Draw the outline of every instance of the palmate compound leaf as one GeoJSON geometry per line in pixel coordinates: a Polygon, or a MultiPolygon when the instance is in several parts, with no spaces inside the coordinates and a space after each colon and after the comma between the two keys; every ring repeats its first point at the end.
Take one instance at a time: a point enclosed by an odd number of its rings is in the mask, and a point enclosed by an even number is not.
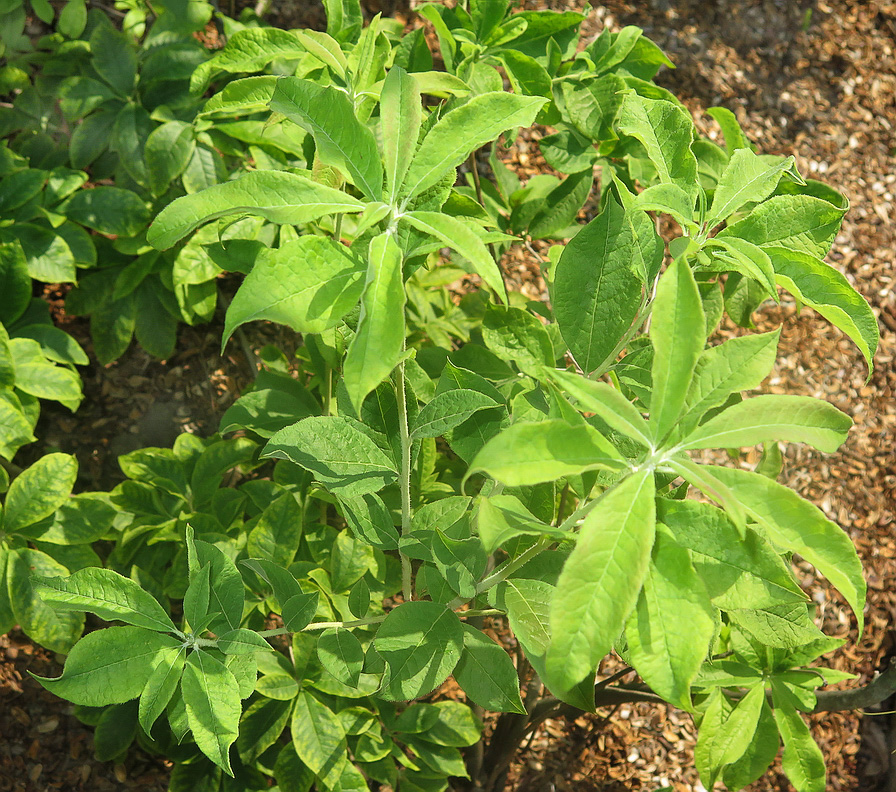
{"type": "Polygon", "coordinates": [[[397,479],[397,473],[394,464],[374,442],[346,418],[337,416],[315,416],[303,420],[276,433],[265,447],[262,456],[287,459],[309,470],[319,481],[337,494],[352,497],[376,492],[397,479]]]}
{"type": "Polygon", "coordinates": [[[315,182],[303,176],[281,171],[266,170],[249,172],[235,179],[177,199],[167,206],[157,217],[147,232],[147,241],[159,250],[170,247],[203,223],[228,215],[239,214],[257,215],[277,224],[301,225],[328,214],[359,212],[365,207],[362,202],[341,191],[315,182]]]}
{"type": "Polygon", "coordinates": [[[232,776],[229,754],[230,747],[238,736],[241,700],[239,683],[230,669],[208,652],[195,650],[188,656],[181,681],[181,692],[185,705],[188,724],[198,747],[214,763],[232,776]]]}
{"type": "Polygon", "coordinates": [[[762,395],[740,402],[724,410],[698,427],[678,446],[683,449],[728,448],[751,446],[770,441],[804,442],[826,453],[834,453],[845,440],[847,433],[853,422],[850,417],[828,403],[815,398],[792,395],[762,395]]]}
{"type": "Polygon", "coordinates": [[[134,626],[124,626],[98,630],[83,637],[68,654],[62,676],[53,679],[34,676],[49,691],[76,704],[97,707],[124,702],[139,697],[165,651],[180,647],[180,642],[171,636],[134,626]]]}
{"type": "Polygon", "coordinates": [[[519,681],[516,670],[506,651],[493,640],[474,627],[464,624],[463,629],[464,650],[453,672],[455,680],[474,703],[491,711],[526,714],[519,692],[519,681]]]}
{"type": "Polygon", "coordinates": [[[611,443],[587,424],[573,425],[559,418],[535,423],[514,424],[488,441],[471,462],[468,475],[481,471],[509,486],[522,486],[555,480],[560,477],[597,469],[620,470],[624,468],[623,458],[611,443]]]}
{"type": "Polygon", "coordinates": [[[155,598],[133,581],[109,569],[89,567],[77,571],[68,578],[56,577],[33,577],[33,584],[41,599],[53,605],[56,610],[63,610],[91,612],[108,621],[120,620],[139,627],[162,632],[175,631],[175,626],[170,617],[155,598]]]}
{"type": "Polygon", "coordinates": [[[576,546],[563,568],[551,606],[550,619],[552,637],[546,663],[547,677],[545,682],[553,690],[568,691],[588,675],[594,673],[600,660],[612,648],[636,602],[647,573],[655,531],[654,477],[652,471],[643,470],[628,477],[604,493],[582,524],[576,546]]]}
{"type": "Polygon", "coordinates": [[[761,525],[770,540],[783,549],[797,553],[814,566],[840,591],[856,615],[860,635],[863,628],[863,611],[866,589],[861,563],[852,542],[839,526],[827,519],[819,509],[788,488],[760,474],[729,468],[713,466],[700,466],[725,485],[750,516],[761,525]]]}
{"type": "Polygon", "coordinates": [[[413,699],[431,692],[443,682],[456,666],[463,648],[463,629],[458,616],[444,605],[423,601],[410,601],[402,604],[392,610],[380,626],[374,641],[374,647],[387,665],[379,695],[386,700],[399,701],[413,699]]]}
{"type": "Polygon", "coordinates": [[[706,588],[694,567],[687,550],[677,544],[667,529],[658,530],[647,575],[636,606],[626,624],[626,635],[631,662],[641,677],[659,695],[684,710],[692,709],[690,687],[708,654],[719,614],[711,604],[706,588]]]}

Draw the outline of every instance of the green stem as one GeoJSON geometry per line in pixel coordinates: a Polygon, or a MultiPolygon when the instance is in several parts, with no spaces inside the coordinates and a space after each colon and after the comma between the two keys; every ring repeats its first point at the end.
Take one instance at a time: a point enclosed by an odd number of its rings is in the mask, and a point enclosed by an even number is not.
{"type": "Polygon", "coordinates": [[[341,242],[341,231],[343,218],[343,214],[340,213],[336,215],[336,217],[334,232],[334,238],[337,242],[341,242]]]}
{"type": "MultiPolygon", "coordinates": [[[[401,451],[400,489],[401,493],[401,535],[407,535],[411,528],[411,501],[410,497],[411,475],[411,443],[408,426],[405,380],[404,361],[397,366],[396,389],[396,396],[398,405],[401,451]]],[[[405,602],[413,599],[412,584],[412,568],[410,558],[400,552],[402,571],[402,589],[405,602]]]]}

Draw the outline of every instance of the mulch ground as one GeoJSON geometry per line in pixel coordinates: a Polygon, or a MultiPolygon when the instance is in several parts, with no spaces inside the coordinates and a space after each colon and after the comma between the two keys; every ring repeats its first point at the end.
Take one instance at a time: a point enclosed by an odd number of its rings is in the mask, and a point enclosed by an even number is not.
{"type": "MultiPolygon", "coordinates": [[[[858,547],[869,583],[865,633],[859,638],[844,602],[806,566],[798,568],[803,582],[813,588],[823,629],[848,641],[827,663],[856,674],[864,684],[895,654],[893,625],[896,618],[896,367],[896,212],[896,3],[870,0],[646,0],[609,0],[596,6],[584,28],[594,34],[604,26],[638,25],[667,52],[678,67],[658,79],[684,101],[706,134],[716,134],[705,108],[722,104],[735,112],[749,137],[766,153],[795,154],[802,174],[830,182],[848,196],[852,206],[829,258],[873,305],[882,333],[874,374],[866,384],[866,368],[853,344],[807,308],[800,312],[788,301],[760,313],[761,329],[783,326],[779,363],[766,389],[822,397],[849,413],[857,424],[839,453],[825,456],[799,446],[787,447],[784,480],[844,527],[858,547]]],[[[221,415],[250,376],[250,366],[236,342],[220,358],[216,328],[183,328],[174,357],[161,363],[134,346],[121,360],[105,368],[94,362],[83,370],[87,400],[75,415],[44,405],[39,433],[48,445],[79,456],[83,489],[109,487],[120,478],[115,461],[119,453],[147,444],[168,445],[179,430],[214,433],[221,415]]],[[[507,788],[536,792],[562,790],[617,792],[671,787],[678,792],[703,790],[692,765],[693,731],[688,716],[664,706],[634,705],[576,720],[549,720],[539,728],[513,768],[507,788]]],[[[44,692],[26,673],[57,674],[60,661],[15,631],[0,638],[0,792],[163,790],[168,785],[165,762],[134,750],[119,766],[93,761],[90,732],[71,715],[71,707],[44,692]]],[[[896,723],[892,698],[869,713],[830,713],[811,717],[811,726],[829,764],[829,791],[892,792],[896,789],[896,723]]],[[[518,255],[505,261],[506,272],[529,294],[543,291],[534,257],[518,255]]],[[[319,22],[319,3],[300,2],[273,9],[275,23],[288,27],[302,21],[319,22]]],[[[509,154],[525,173],[544,169],[532,138],[509,154]]],[[[752,788],[764,792],[791,788],[776,768],[752,788]]],[[[279,340],[279,329],[253,327],[248,338],[254,347],[279,340]]],[[[85,321],[68,318],[65,326],[91,351],[85,321]]],[[[581,8],[572,0],[526,0],[527,7],[581,8]]],[[[58,303],[62,294],[48,290],[48,300],[58,303]]]]}

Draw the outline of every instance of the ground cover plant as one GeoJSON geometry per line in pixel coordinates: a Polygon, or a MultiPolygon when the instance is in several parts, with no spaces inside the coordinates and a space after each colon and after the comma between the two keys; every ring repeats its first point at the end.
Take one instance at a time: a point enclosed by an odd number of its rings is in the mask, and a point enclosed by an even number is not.
{"type": "Polygon", "coordinates": [[[790,159],[756,154],[729,112],[713,111],[726,137],[724,149],[700,137],[676,98],[650,81],[666,57],[635,28],[605,34],[578,51],[579,14],[516,12],[497,2],[422,9],[438,35],[445,71],[436,71],[424,38],[379,17],[363,28],[357,4],[330,2],[328,32],[240,29],[190,79],[197,97],[214,85],[190,127],[238,129],[277,150],[258,148],[215,183],[168,198],[146,235],[148,245],[209,263],[203,284],[223,270],[246,274],[227,311],[222,344],[249,321],[278,321],[302,336],[294,359],[270,349],[255,384],[224,417],[218,437],[181,436],[172,449],[141,449],[120,459],[127,480],[111,492],[77,496],[94,514],[67,528],[72,459],[52,454],[13,480],[3,508],[9,624],[30,606],[36,640],[70,652],[61,678],[41,680],[97,726],[97,752],[112,759],[135,741],[176,761],[171,788],[264,789],[354,788],[445,789],[451,784],[500,789],[511,754],[538,720],[571,707],[584,712],[617,701],[662,700],[691,712],[701,729],[695,758],[705,784],[741,788],[762,774],[783,743],[784,768],[798,790],[824,789],[824,763],[799,712],[851,703],[815,690],[844,676],[809,664],[841,643],[821,634],[788,562],[796,552],[838,587],[861,623],[865,586],[851,542],[816,508],[777,482],[779,440],[835,451],[852,422],[832,405],[802,396],[742,396],[759,385],[774,364],[778,333],[749,334],[712,346],[706,343],[725,313],[748,328],[754,308],[783,288],[844,330],[871,365],[878,332],[870,308],[824,259],[847,206],[835,190],[801,177],[790,159]],[[520,236],[561,240],[545,263],[550,306],[507,291],[495,258],[520,236]],[[565,178],[543,177],[523,185],[499,162],[496,147],[536,121],[558,130],[542,140],[543,155],[565,178]],[[756,472],[701,463],[698,451],[761,445],[766,451],[756,472]],[[480,629],[483,616],[507,617],[513,656],[480,629]],[[462,274],[476,276],[482,287],[455,304],[442,287],[462,274]],[[117,623],[78,639],[83,611],[117,623]],[[451,674],[468,702],[430,697],[451,674]],[[610,652],[622,660],[625,673],[594,676],[610,652]],[[671,216],[681,232],[659,237],[655,216],[671,216]],[[70,550],[104,539],[104,559],[70,550]],[[220,486],[235,466],[251,476],[237,487],[220,486]],[[503,712],[482,744],[483,711],[503,712]],[[597,216],[580,228],[575,217],[590,199],[597,216]],[[32,563],[41,551],[58,567],[32,563]]]}

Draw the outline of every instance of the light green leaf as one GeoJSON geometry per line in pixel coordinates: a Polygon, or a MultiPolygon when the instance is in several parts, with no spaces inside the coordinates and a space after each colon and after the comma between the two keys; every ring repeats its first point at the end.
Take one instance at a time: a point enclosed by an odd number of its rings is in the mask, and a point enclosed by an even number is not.
{"type": "Polygon", "coordinates": [[[272,110],[282,114],[314,136],[318,156],[323,164],[338,168],[347,174],[355,185],[372,201],[382,200],[383,175],[382,164],[373,133],[357,119],[349,95],[333,86],[323,85],[296,77],[283,77],[277,82],[270,104],[272,110]]]}
{"type": "Polygon", "coordinates": [[[654,480],[652,471],[646,470],[631,475],[602,495],[581,526],[577,543],[563,568],[551,606],[550,618],[552,638],[547,657],[548,686],[566,692],[595,670],[599,662],[613,646],[635,604],[647,574],[655,530],[654,480]]]}
{"type": "Polygon", "coordinates": [[[682,423],[683,432],[688,433],[706,412],[723,404],[732,393],[757,388],[770,372],[774,364],[780,333],[780,329],[766,333],[749,335],[730,339],[720,345],[704,350],[698,359],[684,405],[685,417],[682,423]]]}
{"type": "Polygon", "coordinates": [[[343,767],[347,760],[347,746],[344,730],[337,716],[324,704],[305,691],[301,691],[296,698],[291,723],[292,743],[300,760],[320,779],[329,787],[341,776],[343,767]]]}
{"type": "Polygon", "coordinates": [[[658,531],[648,572],[635,609],[627,621],[626,632],[630,661],[644,681],[659,695],[682,709],[692,710],[690,686],[709,653],[710,643],[714,635],[717,613],[710,603],[706,589],[685,549],[676,544],[667,531],[658,531]]]}
{"type": "Polygon", "coordinates": [[[273,500],[264,510],[249,534],[246,545],[247,552],[254,558],[268,559],[285,567],[292,562],[301,540],[303,525],[303,511],[293,492],[286,492],[273,500]]]}
{"type": "Polygon", "coordinates": [[[726,152],[731,156],[740,148],[752,149],[751,145],[743,131],[734,113],[729,109],[722,107],[714,107],[707,109],[706,113],[718,123],[724,137],[725,147],[726,152]]]}
{"type": "Polygon", "coordinates": [[[558,418],[537,423],[525,423],[512,425],[487,442],[470,463],[468,475],[482,471],[509,486],[521,486],[549,481],[565,476],[596,469],[619,470],[624,467],[621,455],[605,438],[587,424],[573,425],[558,418]]]}
{"type": "Polygon", "coordinates": [[[72,649],[67,658],[62,676],[54,679],[34,677],[49,691],[76,704],[93,707],[124,702],[139,697],[154,670],[167,651],[180,647],[180,642],[172,637],[138,627],[126,626],[98,630],[83,637],[72,649]]]}
{"type": "Polygon", "coordinates": [[[451,110],[438,120],[422,141],[407,172],[403,194],[406,201],[436,184],[445,174],[465,160],[471,152],[496,138],[503,132],[517,126],[527,127],[531,125],[538,111],[547,100],[542,97],[529,97],[500,92],[489,92],[475,97],[459,107],[451,110]]]}
{"type": "Polygon", "coordinates": [[[776,273],[776,281],[801,302],[812,308],[846,334],[859,348],[869,368],[869,380],[873,369],[873,357],[878,347],[879,331],[876,317],[868,304],[849,282],[842,273],[814,256],[771,245],[767,250],[776,273]]]}
{"type": "Polygon", "coordinates": [[[276,433],[265,447],[262,456],[289,460],[311,471],[314,477],[339,494],[351,497],[378,491],[398,478],[395,465],[371,439],[346,418],[337,416],[321,416],[307,418],[276,433]]]}
{"type": "Polygon", "coordinates": [[[760,714],[765,702],[765,688],[760,684],[754,687],[734,706],[718,688],[712,692],[709,704],[700,727],[695,754],[695,761],[703,782],[708,788],[712,788],[722,767],[739,759],[749,747],[759,722],[760,714]]]}
{"type": "Polygon", "coordinates": [[[560,84],[567,112],[572,123],[587,139],[598,143],[616,138],[612,126],[622,102],[622,95],[625,85],[620,76],[613,74],[607,74],[592,80],[576,82],[564,79],[560,84]]]}
{"type": "Polygon", "coordinates": [[[782,768],[798,792],[823,792],[826,788],[826,772],[823,754],[811,734],[806,724],[794,706],[793,697],[783,686],[772,681],[773,710],[774,718],[783,742],[782,768]]]}
{"type": "Polygon", "coordinates": [[[652,445],[648,424],[636,407],[618,390],[605,383],[594,381],[570,371],[556,369],[550,371],[550,378],[568,394],[575,399],[579,410],[594,413],[613,429],[648,447],[652,445]]]}
{"type": "Polygon", "coordinates": [[[650,186],[637,195],[633,202],[634,207],[644,211],[662,212],[671,216],[685,229],[692,231],[697,231],[699,227],[695,220],[694,196],[683,189],[677,184],[671,184],[664,183],[650,186]]]}
{"type": "Polygon", "coordinates": [[[427,694],[439,686],[456,666],[463,648],[463,632],[460,620],[455,613],[442,604],[424,601],[410,601],[402,604],[392,610],[378,629],[373,645],[386,664],[386,670],[379,696],[394,701],[407,700],[427,694]]]}
{"type": "Polygon", "coordinates": [[[158,718],[166,709],[180,682],[185,664],[186,650],[182,647],[174,647],[163,651],[158,656],[158,662],[148,679],[144,688],[140,695],[138,713],[139,723],[147,735],[151,734],[152,727],[158,718]]]}
{"type": "Polygon", "coordinates": [[[492,553],[499,547],[514,537],[524,535],[549,535],[561,538],[572,538],[565,532],[541,521],[527,509],[519,499],[511,495],[501,494],[480,500],[477,521],[478,532],[483,546],[487,553],[492,553]]]}
{"type": "Polygon", "coordinates": [[[668,101],[648,99],[632,92],[624,96],[618,115],[617,124],[619,131],[640,141],[645,148],[648,156],[656,168],[660,183],[675,184],[690,196],[696,196],[698,188],[696,159],[690,148],[694,135],[694,125],[692,120],[682,108],[668,101]]]}
{"type": "Polygon", "coordinates": [[[266,674],[258,679],[255,688],[259,694],[272,700],[287,701],[292,701],[299,691],[299,685],[295,678],[289,675],[280,673],[266,674]]]}
{"type": "Polygon", "coordinates": [[[741,470],[710,466],[711,475],[727,485],[752,518],[759,522],[771,540],[782,548],[797,553],[814,566],[840,591],[856,615],[860,634],[863,628],[863,608],[865,600],[866,585],[862,572],[862,566],[852,542],[839,526],[827,519],[819,509],[786,487],[762,475],[741,470]]]}
{"type": "Polygon", "coordinates": [[[773,247],[788,248],[821,259],[828,253],[846,210],[819,198],[806,195],[781,195],[772,197],[756,206],[748,215],[719,232],[716,238],[738,237],[761,247],[773,247]]]}
{"type": "Polygon", "coordinates": [[[37,643],[53,651],[67,653],[84,630],[84,617],[80,614],[60,613],[43,601],[34,590],[31,579],[32,575],[54,576],[66,574],[68,569],[41,550],[19,547],[9,549],[7,558],[0,558],[5,564],[5,581],[0,577],[0,583],[5,583],[6,589],[4,599],[10,603],[12,615],[23,631],[37,643]]]}
{"type": "Polygon", "coordinates": [[[277,224],[300,225],[329,214],[361,211],[365,207],[363,203],[343,192],[315,182],[303,176],[282,171],[252,171],[235,179],[177,199],[164,208],[147,231],[147,241],[158,249],[167,249],[202,224],[226,215],[241,214],[257,215],[277,224]]]}
{"type": "Polygon", "coordinates": [[[769,197],[775,189],[783,173],[792,167],[794,162],[793,157],[784,158],[770,167],[765,160],[755,154],[748,148],[739,148],[733,152],[726,168],[720,178],[708,213],[707,228],[712,228],[748,203],[758,203],[769,197]]]}
{"type": "Polygon", "coordinates": [[[7,533],[13,533],[52,515],[69,497],[77,476],[78,464],[73,456],[60,453],[52,453],[42,457],[13,480],[7,493],[3,515],[3,530],[7,533]]]}
{"type": "Polygon", "coordinates": [[[464,624],[463,629],[464,650],[453,673],[455,680],[474,703],[491,711],[504,712],[527,713],[520,696],[517,672],[507,652],[493,640],[474,627],[464,624]]]}
{"type": "Polygon", "coordinates": [[[614,196],[609,196],[602,212],[582,229],[565,247],[555,269],[551,295],[554,310],[561,334],[580,367],[587,373],[613,362],[612,356],[619,342],[631,327],[641,307],[647,274],[657,256],[662,259],[662,245],[651,222],[645,227],[634,221],[614,196]],[[648,260],[651,266],[639,267],[648,260]]]}
{"type": "Polygon", "coordinates": [[[364,663],[364,651],[359,640],[350,630],[342,629],[325,630],[318,639],[317,646],[317,654],[323,668],[342,683],[352,687],[357,687],[364,663]]]}
{"type": "Polygon", "coordinates": [[[415,153],[422,119],[422,112],[420,91],[413,76],[399,66],[393,66],[385,78],[380,99],[380,122],[386,172],[386,179],[390,203],[394,202],[404,183],[405,176],[415,153]]]}
{"type": "Polygon", "coordinates": [[[57,610],[91,612],[108,621],[120,620],[139,627],[162,632],[175,631],[175,625],[157,600],[133,581],[109,569],[89,567],[78,571],[67,578],[34,578],[34,585],[37,592],[44,601],[53,604],[57,610]]]}
{"type": "Polygon", "coordinates": [[[159,196],[165,193],[173,181],[181,175],[193,155],[196,145],[192,126],[180,121],[170,121],[155,129],[147,139],[144,154],[146,160],[150,186],[154,195],[159,196]]]}
{"type": "Polygon", "coordinates": [[[476,391],[461,389],[454,389],[441,392],[437,395],[420,410],[414,422],[411,433],[411,439],[442,436],[446,432],[462,423],[475,413],[481,410],[498,407],[498,403],[488,395],[476,391]]]}
{"type": "Polygon", "coordinates": [[[750,608],[732,609],[728,613],[733,624],[766,646],[792,649],[824,639],[824,635],[815,624],[810,615],[810,611],[814,613],[816,607],[802,602],[788,602],[763,608],[750,608]]]}
{"type": "Polygon", "coordinates": [[[698,289],[693,275],[684,257],[674,260],[658,284],[649,333],[654,349],[654,357],[652,369],[653,393],[651,400],[650,424],[655,440],[662,441],[675,425],[682,411],[696,364],[705,346],[705,319],[698,289]]]}
{"type": "Polygon", "coordinates": [[[320,333],[336,325],[356,304],[364,288],[363,277],[365,266],[363,260],[348,248],[326,237],[303,235],[259,256],[252,270],[242,283],[227,311],[222,343],[226,343],[236,327],[250,321],[263,320],[279,322],[301,333],[320,333]]]}
{"type": "Polygon", "coordinates": [[[486,311],[482,323],[481,331],[485,345],[501,359],[507,361],[513,361],[525,372],[535,373],[543,366],[553,366],[555,355],[551,339],[545,327],[535,315],[521,308],[490,305],[486,311]]]}
{"type": "Polygon", "coordinates": [[[394,524],[393,518],[389,510],[378,495],[370,493],[360,497],[352,497],[340,496],[340,503],[343,508],[343,513],[347,523],[356,536],[369,544],[382,550],[394,550],[398,548],[399,536],[394,524]]]}
{"type": "Polygon", "coordinates": [[[402,219],[417,229],[436,238],[468,260],[474,271],[500,298],[506,302],[507,296],[500,269],[485,244],[474,231],[461,220],[438,212],[422,211],[414,211],[403,214],[402,219]]]}
{"type": "Polygon", "coordinates": [[[687,481],[723,507],[738,529],[741,535],[745,535],[747,518],[745,508],[726,483],[715,476],[710,466],[699,464],[684,456],[680,456],[668,461],[670,468],[680,475],[687,481]]]}
{"type": "Polygon", "coordinates": [[[712,254],[708,263],[703,269],[708,271],[737,272],[754,281],[761,287],[769,298],[778,301],[774,270],[770,257],[764,249],[738,237],[717,237],[707,241],[703,249],[712,254]]]}
{"type": "Polygon", "coordinates": [[[750,446],[769,441],[804,442],[826,453],[834,453],[845,440],[847,433],[853,422],[851,418],[828,403],[815,398],[791,395],[760,395],[729,407],[696,428],[680,445],[681,449],[726,448],[750,446]]]}
{"type": "Polygon", "coordinates": [[[763,706],[752,741],[740,759],[722,769],[722,780],[729,789],[740,789],[752,783],[762,776],[777,754],[780,744],[778,733],[771,707],[766,702],[763,706]]]}
{"type": "Polygon", "coordinates": [[[556,588],[545,581],[524,579],[510,579],[505,582],[503,593],[509,622],[514,634],[523,646],[529,656],[543,656],[547,651],[551,640],[550,617],[550,604],[556,588]]]}
{"type": "MultiPolygon", "coordinates": [[[[256,701],[247,708],[240,719],[240,733],[236,743],[238,752],[244,762],[252,762],[278,740],[288,722],[292,707],[291,700],[287,702],[260,699],[256,701]]],[[[281,784],[281,790],[286,789],[281,784]]]]}
{"type": "Polygon", "coordinates": [[[404,350],[405,332],[404,310],[405,294],[402,266],[402,253],[392,234],[384,233],[371,240],[369,248],[366,281],[361,300],[361,311],[356,334],[349,346],[343,368],[343,381],[356,410],[360,410],[362,404],[367,395],[388,377],[401,358],[404,350]]]}
{"type": "Polygon", "coordinates": [[[181,691],[186,709],[187,721],[197,746],[214,763],[232,776],[229,754],[230,747],[238,735],[241,710],[239,685],[232,672],[220,661],[206,651],[193,651],[187,659],[181,682],[181,691]]]}
{"type": "Polygon", "coordinates": [[[533,239],[547,238],[566,235],[562,233],[573,224],[591,192],[593,181],[593,173],[590,168],[570,175],[548,194],[543,203],[543,208],[538,211],[529,223],[528,232],[533,239]]]}
{"type": "Polygon", "coordinates": [[[217,639],[217,646],[220,651],[228,655],[254,654],[260,651],[270,652],[272,648],[264,638],[254,631],[249,629],[240,628],[221,634],[217,639]]]}

